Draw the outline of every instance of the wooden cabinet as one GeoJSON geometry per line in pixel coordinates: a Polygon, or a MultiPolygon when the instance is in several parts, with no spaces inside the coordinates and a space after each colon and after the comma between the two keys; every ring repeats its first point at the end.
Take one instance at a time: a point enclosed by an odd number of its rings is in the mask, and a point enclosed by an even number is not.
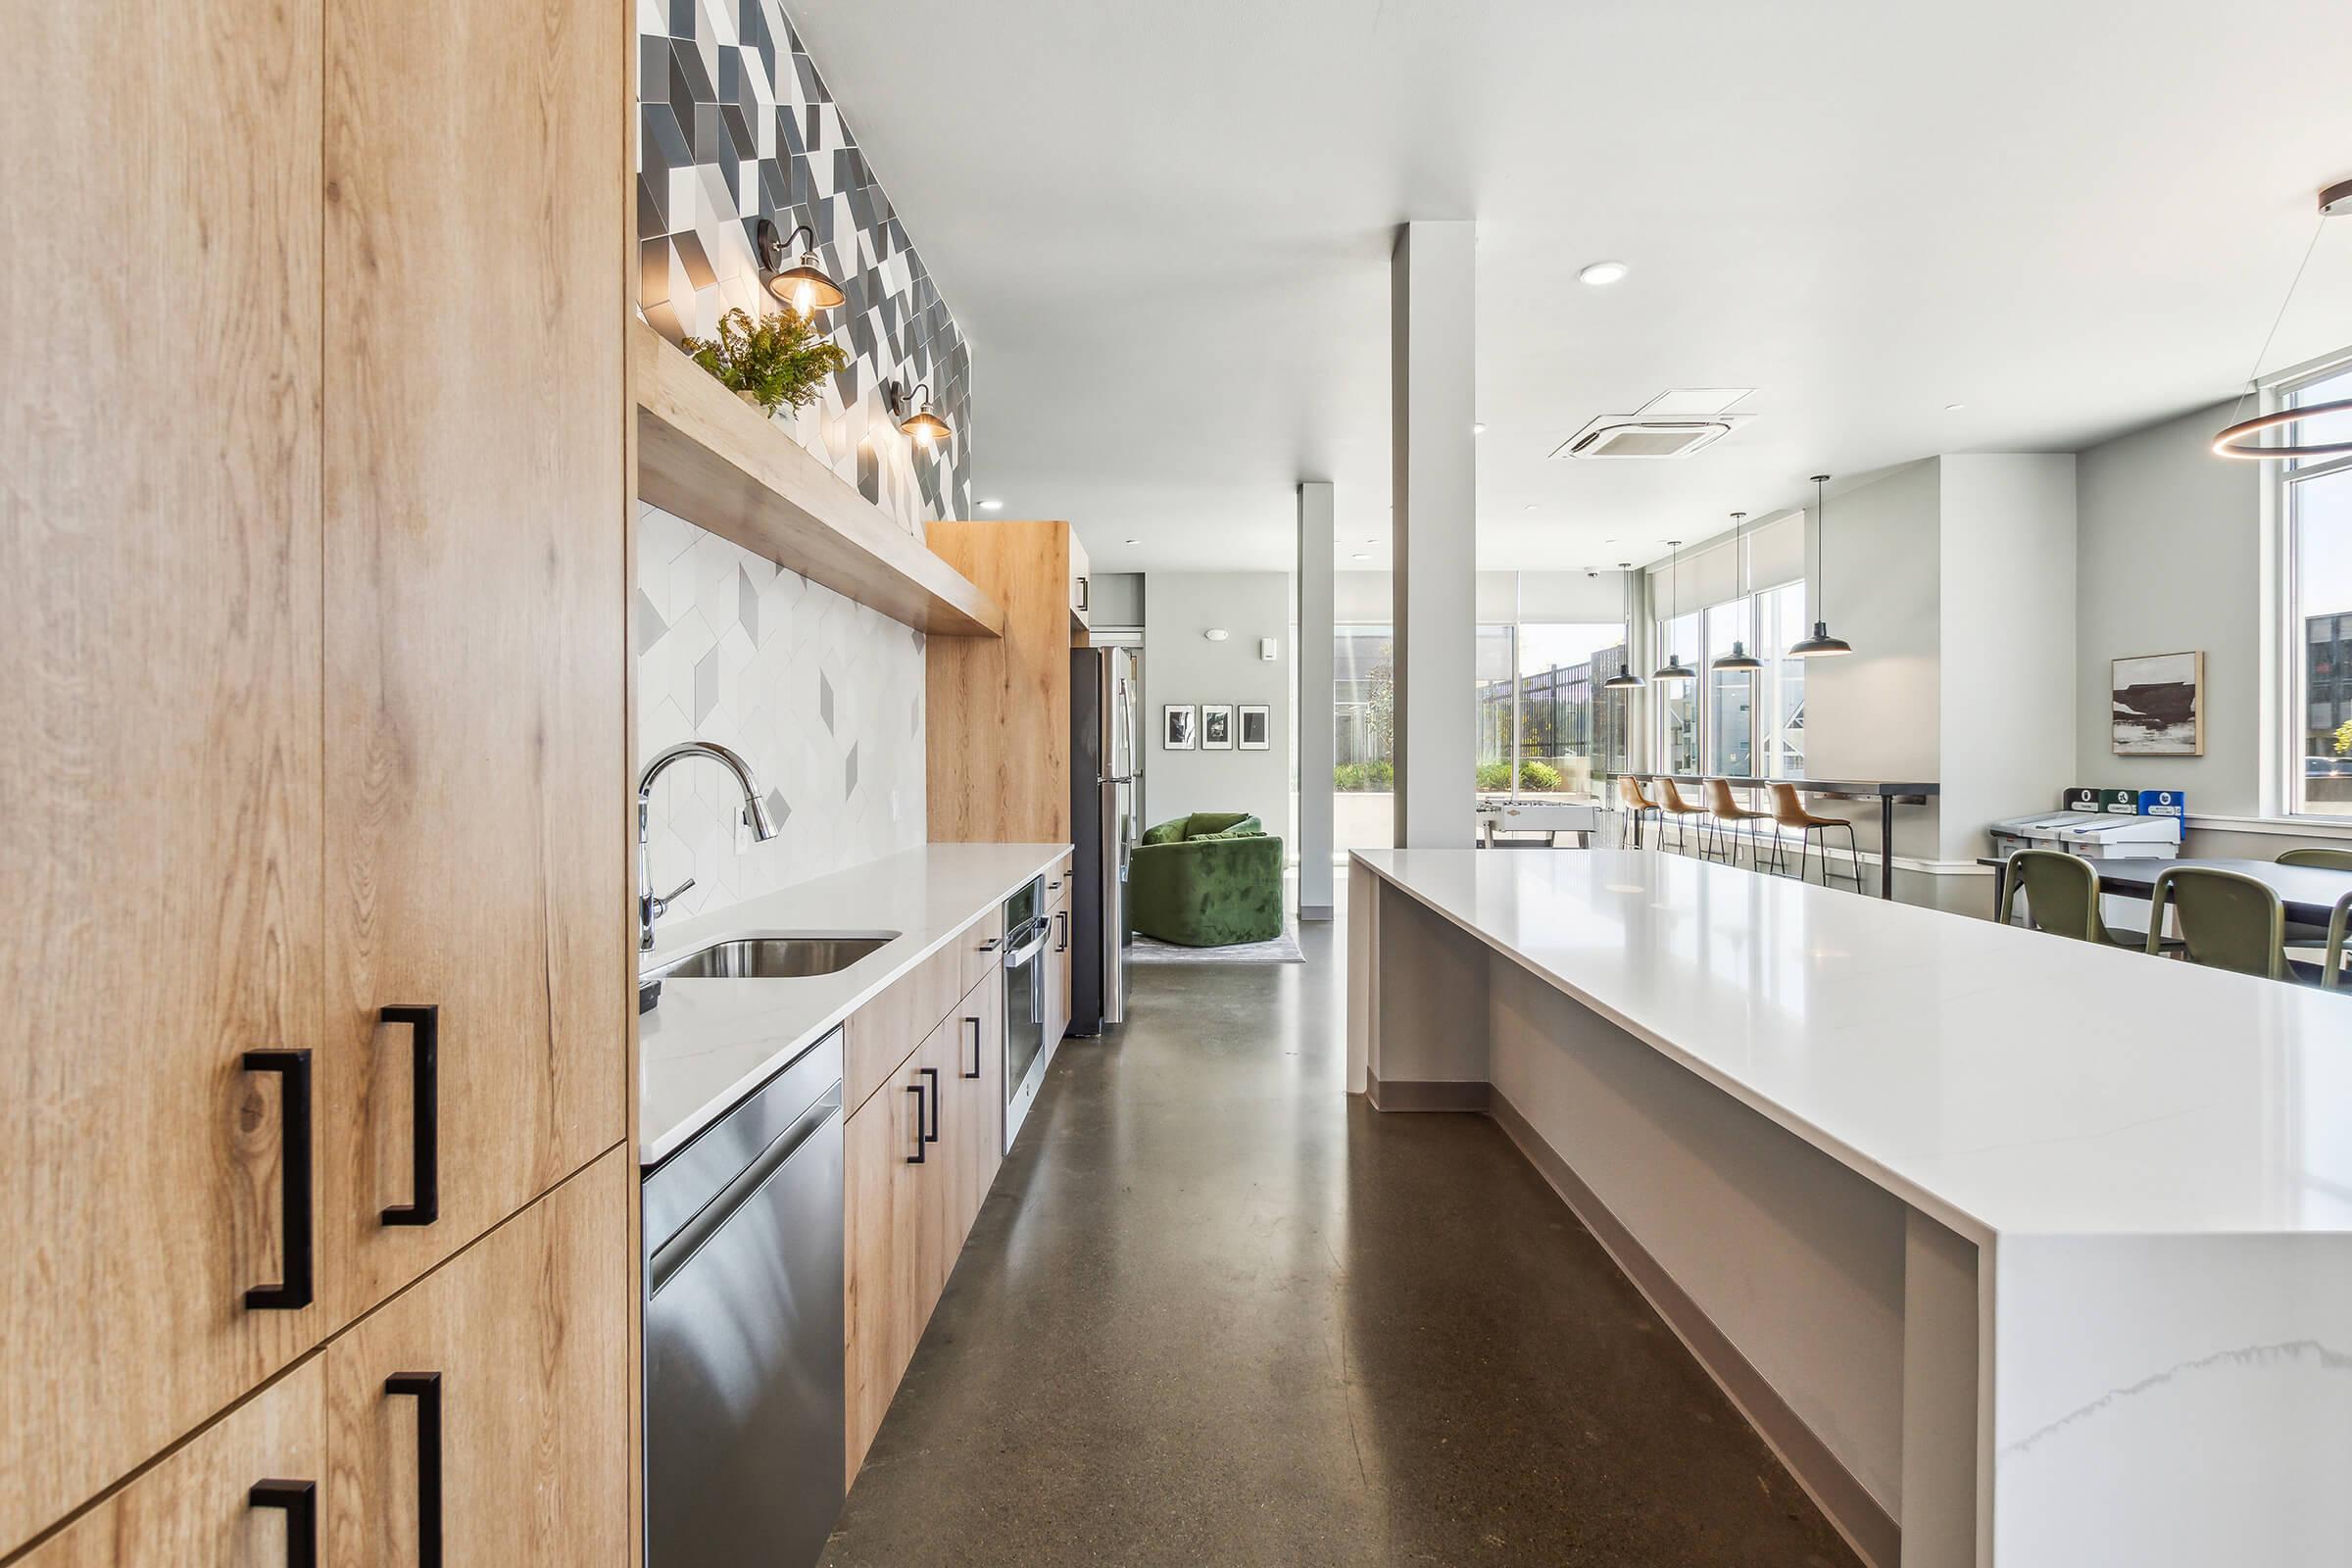
{"type": "MultiPolygon", "coordinates": [[[[519,8],[482,0],[332,0],[307,8],[182,0],[56,9],[0,55],[9,124],[16,167],[71,172],[0,189],[16,272],[66,286],[56,308],[16,313],[0,348],[0,645],[11,677],[10,829],[0,837],[9,1029],[0,1050],[0,1228],[12,1272],[0,1312],[0,1559],[181,1439],[188,1442],[42,1550],[115,1511],[166,1518],[170,1484],[316,1379],[299,1369],[209,1430],[203,1424],[626,1135],[628,981],[624,726],[624,26],[595,8],[519,8]],[[416,1103],[417,1025],[383,1022],[386,1005],[436,1008],[436,1093],[416,1103]],[[415,1225],[420,1141],[437,1133],[437,1218],[415,1225]]],[[[243,1562],[246,1551],[193,1514],[172,1561],[243,1562]]],[[[149,1542],[124,1539],[96,1549],[145,1563],[149,1542]]],[[[480,1561],[570,1560],[519,1548],[480,1561]]]]}
{"type": "Polygon", "coordinates": [[[362,1311],[623,1138],[628,1091],[621,1029],[632,966],[622,828],[624,647],[623,275],[608,259],[621,234],[621,30],[598,8],[514,7],[490,0],[327,0],[325,293],[325,719],[327,1012],[323,1093],[341,1108],[328,1149],[343,1199],[326,1229],[336,1316],[362,1311]],[[417,1111],[410,1102],[414,1031],[378,1022],[385,1004],[438,1007],[439,1219],[428,1225],[385,1224],[380,1211],[412,1201],[417,1111]]]}
{"type": "Polygon", "coordinates": [[[928,1083],[918,1069],[926,1064],[920,1048],[910,1053],[875,1093],[847,1119],[844,1130],[847,1475],[853,1479],[880,1424],[927,1318],[928,1302],[922,1299],[924,1200],[936,1190],[940,1167],[930,1161],[928,1083]]]}
{"type": "Polygon", "coordinates": [[[936,1022],[948,1014],[966,986],[962,977],[968,962],[966,950],[978,942],[977,934],[966,931],[956,936],[850,1016],[845,1027],[843,1104],[852,1114],[899,1068],[913,1043],[925,1037],[936,1022]]]}
{"type": "Polygon", "coordinates": [[[956,520],[930,523],[926,536],[933,551],[1004,607],[1004,622],[1001,639],[932,638],[925,644],[928,838],[934,842],[1066,842],[1070,837],[1070,651],[1073,645],[1073,602],[1083,559],[1068,523],[1059,521],[980,522],[956,520]]]}
{"type": "Polygon", "coordinates": [[[324,1352],[334,1485],[326,1500],[326,1562],[337,1568],[410,1568],[420,1560],[419,1541],[437,1528],[448,1564],[560,1564],[566,1568],[624,1568],[637,1561],[629,1499],[639,1481],[630,1462],[631,1321],[636,1309],[627,1220],[634,1177],[629,1151],[617,1148],[341,1336],[324,1352]]]}
{"type": "Polygon", "coordinates": [[[950,1021],[955,1071],[949,1101],[951,1115],[943,1133],[954,1147],[957,1185],[953,1204],[953,1242],[939,1275],[943,1287],[1000,1166],[1003,1152],[1004,979],[1002,969],[995,969],[962,1000],[950,1021]]]}
{"type": "Polygon", "coordinates": [[[9,1017],[0,1045],[0,1557],[302,1352],[326,1327],[318,1308],[247,1312],[243,1291],[283,1277],[275,1080],[240,1070],[245,1052],[320,1046],[320,48],[318,9],[178,0],[168,6],[73,5],[13,17],[0,70],[11,173],[0,185],[11,274],[41,293],[20,296],[0,336],[0,657],[8,672],[0,955],[9,1017]]]}
{"type": "Polygon", "coordinates": [[[1046,1039],[1050,1046],[1063,1037],[1070,1021],[1073,961],[1071,952],[1071,916],[1066,884],[1059,895],[1049,892],[1049,939],[1041,960],[1045,965],[1044,982],[1046,1016],[1046,1039]]]}
{"type": "Polygon", "coordinates": [[[306,1536],[315,1544],[324,1522],[323,1501],[330,1488],[323,1367],[315,1359],[263,1392],[140,1475],[23,1558],[15,1568],[278,1568],[299,1560],[290,1536],[306,1536]]]}
{"type": "Polygon", "coordinates": [[[1004,934],[1002,906],[993,906],[956,939],[959,956],[959,996],[984,982],[1000,965],[1004,934]]]}

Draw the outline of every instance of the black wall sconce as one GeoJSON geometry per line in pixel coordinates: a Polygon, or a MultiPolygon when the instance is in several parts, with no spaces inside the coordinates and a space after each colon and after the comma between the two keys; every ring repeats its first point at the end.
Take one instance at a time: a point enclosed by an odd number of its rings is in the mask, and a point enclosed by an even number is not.
{"type": "Polygon", "coordinates": [[[902,381],[892,380],[886,386],[886,402],[890,414],[899,420],[899,427],[902,432],[930,442],[948,439],[953,435],[952,427],[934,410],[928,399],[928,383],[919,384],[914,393],[909,395],[902,381]]]}
{"type": "Polygon", "coordinates": [[[813,250],[815,239],[811,226],[804,222],[796,227],[788,238],[781,235],[771,220],[760,219],[756,232],[761,268],[769,273],[765,284],[771,295],[807,318],[816,310],[842,305],[846,297],[843,290],[822,269],[813,250]],[[783,266],[792,244],[805,235],[811,249],[801,252],[798,263],[788,269],[783,266]]]}

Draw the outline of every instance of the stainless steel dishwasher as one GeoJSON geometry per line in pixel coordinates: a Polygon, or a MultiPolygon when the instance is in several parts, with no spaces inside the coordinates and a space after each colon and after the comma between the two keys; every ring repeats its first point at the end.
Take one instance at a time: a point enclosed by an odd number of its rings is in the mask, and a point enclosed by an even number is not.
{"type": "Polygon", "coordinates": [[[842,1031],[836,1028],[644,1177],[647,1551],[648,1568],[804,1568],[819,1558],[845,1494],[842,1031]]]}

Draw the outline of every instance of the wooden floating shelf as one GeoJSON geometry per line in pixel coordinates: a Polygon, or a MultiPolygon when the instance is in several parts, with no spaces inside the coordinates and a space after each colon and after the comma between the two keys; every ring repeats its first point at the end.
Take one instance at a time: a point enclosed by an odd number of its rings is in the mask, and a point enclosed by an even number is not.
{"type": "Polygon", "coordinates": [[[915,628],[937,636],[1002,637],[1006,615],[998,604],[757,410],[746,404],[642,320],[631,322],[630,371],[637,411],[637,491],[639,498],[915,628]]]}

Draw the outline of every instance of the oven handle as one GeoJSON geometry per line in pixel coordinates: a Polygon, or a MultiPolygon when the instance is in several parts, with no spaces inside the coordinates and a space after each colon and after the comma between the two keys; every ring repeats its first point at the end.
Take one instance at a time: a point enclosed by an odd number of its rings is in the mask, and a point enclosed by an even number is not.
{"type": "Polygon", "coordinates": [[[1007,969],[1018,967],[1034,959],[1043,949],[1052,926],[1044,916],[1034,917],[1021,928],[1018,938],[1008,941],[1003,962],[1007,969]]]}

